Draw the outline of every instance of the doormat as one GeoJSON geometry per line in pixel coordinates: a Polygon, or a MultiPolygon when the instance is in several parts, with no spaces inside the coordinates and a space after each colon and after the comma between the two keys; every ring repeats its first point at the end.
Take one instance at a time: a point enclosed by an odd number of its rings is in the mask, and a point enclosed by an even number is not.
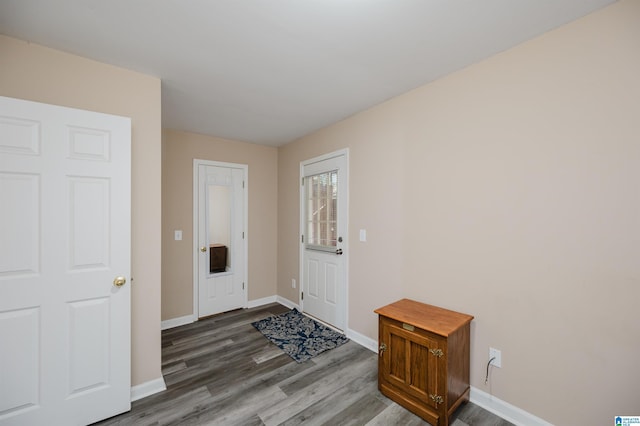
{"type": "Polygon", "coordinates": [[[254,327],[273,343],[299,363],[306,361],[325,351],[333,349],[349,341],[344,335],[325,326],[293,309],[294,310],[278,315],[269,317],[252,323],[254,327]]]}

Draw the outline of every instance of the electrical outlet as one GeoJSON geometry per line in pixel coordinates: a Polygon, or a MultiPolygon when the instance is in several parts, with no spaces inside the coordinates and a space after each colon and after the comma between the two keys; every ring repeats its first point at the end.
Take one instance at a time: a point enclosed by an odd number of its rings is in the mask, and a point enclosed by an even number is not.
{"type": "Polygon", "coordinates": [[[501,368],[501,351],[497,349],[489,347],[489,359],[492,360],[489,364],[495,366],[493,367],[501,368]]]}
{"type": "Polygon", "coordinates": [[[295,289],[296,287],[296,279],[292,279],[291,282],[292,288],[295,289]]]}

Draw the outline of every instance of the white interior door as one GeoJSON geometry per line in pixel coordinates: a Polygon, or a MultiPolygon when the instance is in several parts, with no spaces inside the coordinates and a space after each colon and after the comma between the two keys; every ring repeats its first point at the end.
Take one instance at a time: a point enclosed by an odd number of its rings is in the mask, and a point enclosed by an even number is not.
{"type": "Polygon", "coordinates": [[[340,330],[346,330],[347,284],[346,258],[347,246],[347,222],[348,212],[347,199],[348,177],[346,152],[304,162],[302,166],[301,214],[302,220],[302,284],[301,305],[304,312],[340,330]]]}
{"type": "Polygon", "coordinates": [[[246,239],[245,228],[246,166],[202,161],[194,166],[197,168],[197,192],[196,201],[198,214],[196,235],[197,235],[196,253],[197,263],[197,289],[198,317],[203,317],[239,308],[246,306],[246,239]]]}
{"type": "Polygon", "coordinates": [[[114,286],[114,277],[130,278],[130,119],[8,98],[0,98],[0,425],[65,425],[88,424],[130,409],[130,284],[114,286]]]}

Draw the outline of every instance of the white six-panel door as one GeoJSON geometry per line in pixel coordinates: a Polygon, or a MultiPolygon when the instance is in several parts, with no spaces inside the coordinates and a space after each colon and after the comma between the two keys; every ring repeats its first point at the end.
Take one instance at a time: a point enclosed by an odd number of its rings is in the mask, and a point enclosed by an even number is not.
{"type": "Polygon", "coordinates": [[[68,108],[0,97],[0,415],[0,425],[77,425],[86,424],[129,410],[130,403],[130,119],[68,108]],[[127,281],[121,287],[113,284],[117,276],[127,281]]]}

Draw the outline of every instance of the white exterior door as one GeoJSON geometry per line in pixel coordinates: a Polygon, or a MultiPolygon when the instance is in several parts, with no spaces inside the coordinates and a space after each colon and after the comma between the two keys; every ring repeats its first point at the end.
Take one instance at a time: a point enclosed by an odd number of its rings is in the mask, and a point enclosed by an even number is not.
{"type": "Polygon", "coordinates": [[[348,215],[347,196],[348,181],[347,164],[347,152],[343,152],[302,163],[301,218],[302,240],[301,305],[304,312],[340,330],[346,330],[347,284],[346,258],[347,246],[347,219],[348,215]]]}
{"type": "Polygon", "coordinates": [[[196,160],[194,166],[197,172],[197,193],[194,197],[196,202],[197,220],[195,255],[197,262],[197,291],[198,317],[203,317],[243,307],[247,304],[246,277],[246,238],[245,229],[246,217],[245,213],[246,193],[246,166],[196,160]]]}
{"type": "Polygon", "coordinates": [[[0,425],[73,425],[88,424],[130,409],[130,119],[8,98],[0,98],[0,425]],[[122,286],[113,285],[117,276],[127,281],[122,286]]]}

